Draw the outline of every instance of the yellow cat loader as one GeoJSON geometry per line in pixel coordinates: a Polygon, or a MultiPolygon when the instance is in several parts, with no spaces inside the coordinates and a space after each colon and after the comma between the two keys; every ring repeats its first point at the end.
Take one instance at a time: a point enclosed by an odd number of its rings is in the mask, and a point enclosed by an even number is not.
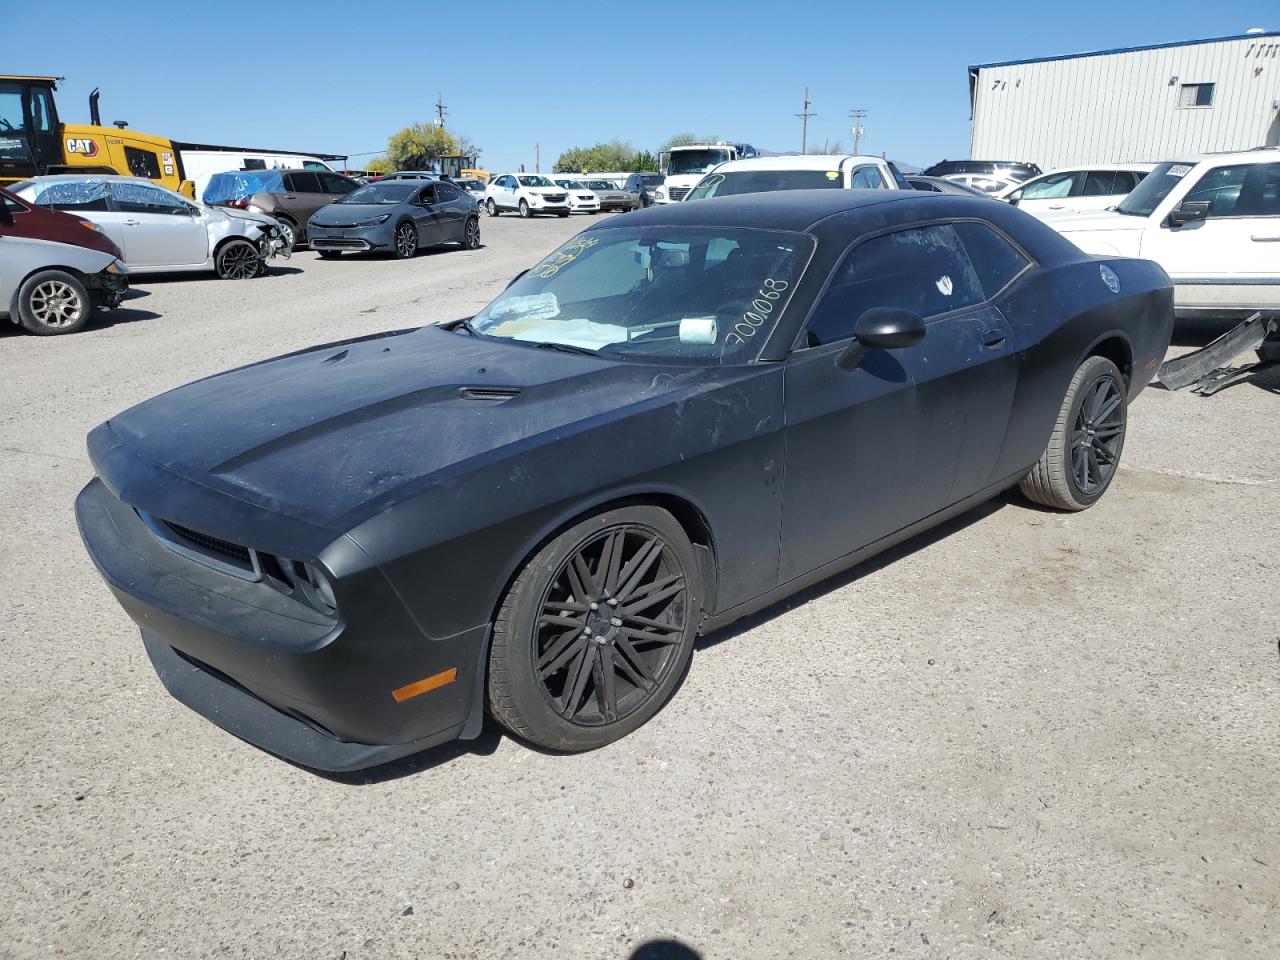
{"type": "Polygon", "coordinates": [[[98,89],[90,93],[90,125],[61,123],[53,94],[61,77],[0,75],[0,187],[37,175],[63,173],[107,173],[145,177],[194,198],[194,186],[184,176],[179,154],[171,139],[129,130],[122,121],[111,127],[102,126],[98,111],[98,89]]]}

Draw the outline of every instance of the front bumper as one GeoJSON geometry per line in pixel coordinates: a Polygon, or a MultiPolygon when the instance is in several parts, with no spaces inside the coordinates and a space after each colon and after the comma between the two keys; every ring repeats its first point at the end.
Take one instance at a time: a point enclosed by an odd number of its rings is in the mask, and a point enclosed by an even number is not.
{"type": "Polygon", "coordinates": [[[355,252],[390,249],[394,244],[393,225],[388,223],[359,227],[331,227],[312,223],[308,224],[308,242],[312,249],[355,252]]]}
{"type": "Polygon", "coordinates": [[[487,625],[436,640],[422,634],[380,571],[372,567],[337,586],[342,618],[327,617],[262,583],[241,580],[165,548],[133,509],[95,478],[76,499],[77,522],[88,552],[122,607],[138,625],[153,664],[170,694],[225,730],[272,753],[311,768],[335,771],[352,770],[384,763],[446,741],[479,733],[483,706],[481,681],[487,625]],[[400,702],[392,693],[418,680],[456,669],[453,682],[400,702]]]}
{"type": "Polygon", "coordinates": [[[104,270],[88,277],[86,286],[95,305],[103,308],[112,309],[119,305],[123,295],[129,288],[128,274],[114,273],[104,270]]]}

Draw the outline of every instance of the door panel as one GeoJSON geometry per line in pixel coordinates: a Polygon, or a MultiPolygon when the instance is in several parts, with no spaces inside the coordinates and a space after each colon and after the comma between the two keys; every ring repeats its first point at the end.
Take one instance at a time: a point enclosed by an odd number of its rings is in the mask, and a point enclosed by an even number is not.
{"type": "Polygon", "coordinates": [[[145,184],[118,181],[111,184],[111,209],[118,217],[124,239],[123,248],[127,265],[133,269],[204,265],[208,257],[208,231],[203,217],[191,215],[194,207],[157,188],[145,184]]]}

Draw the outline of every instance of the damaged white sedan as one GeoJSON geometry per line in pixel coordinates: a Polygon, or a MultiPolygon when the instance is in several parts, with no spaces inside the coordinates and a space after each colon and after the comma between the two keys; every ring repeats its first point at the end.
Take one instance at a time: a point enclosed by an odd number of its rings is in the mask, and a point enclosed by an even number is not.
{"type": "Polygon", "coordinates": [[[94,174],[35,177],[13,186],[12,192],[28,202],[74,214],[92,222],[120,247],[131,274],[213,271],[222,279],[248,279],[266,273],[268,260],[292,254],[286,236],[275,219],[248,211],[208,206],[142,178],[94,174]]]}

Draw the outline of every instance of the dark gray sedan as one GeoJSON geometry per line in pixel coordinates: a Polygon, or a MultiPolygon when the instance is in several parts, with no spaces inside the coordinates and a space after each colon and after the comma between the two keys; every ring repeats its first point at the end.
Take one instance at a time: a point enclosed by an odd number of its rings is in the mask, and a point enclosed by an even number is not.
{"type": "Polygon", "coordinates": [[[454,241],[467,250],[480,247],[478,207],[474,199],[453,184],[443,181],[385,180],[366,185],[348,194],[340,201],[322,208],[313,215],[308,224],[309,243],[323,258],[333,259],[345,252],[389,251],[398,259],[411,258],[421,248],[454,241]]]}

